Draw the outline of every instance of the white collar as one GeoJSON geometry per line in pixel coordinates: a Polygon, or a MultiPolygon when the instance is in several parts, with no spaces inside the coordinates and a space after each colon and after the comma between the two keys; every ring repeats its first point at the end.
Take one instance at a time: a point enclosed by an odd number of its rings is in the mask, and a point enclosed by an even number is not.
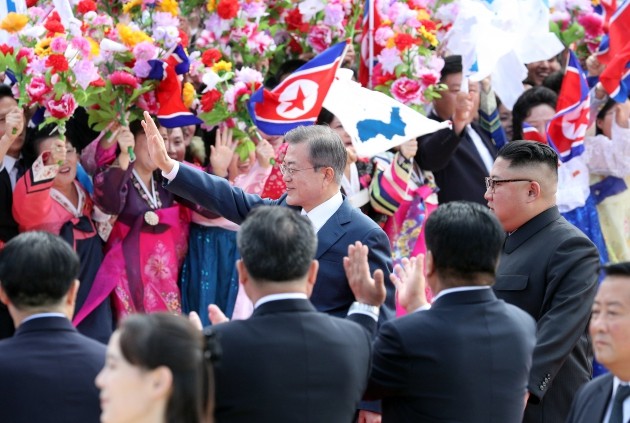
{"type": "Polygon", "coordinates": [[[23,319],[20,324],[22,324],[28,321],[40,318],[59,317],[68,319],[67,318],[67,316],[62,313],[56,312],[44,312],[40,313],[37,313],[29,316],[23,319]]]}
{"type": "Polygon", "coordinates": [[[305,293],[281,293],[279,294],[273,294],[265,296],[261,298],[254,304],[254,310],[263,304],[274,301],[290,299],[308,299],[305,293]]]}
{"type": "Polygon", "coordinates": [[[343,197],[339,191],[326,201],[317,206],[307,213],[302,208],[302,215],[306,215],[313,225],[316,233],[319,231],[341,206],[343,202],[343,197]]]}
{"type": "Polygon", "coordinates": [[[486,289],[490,289],[490,286],[463,286],[461,287],[457,287],[444,289],[439,292],[433,299],[432,301],[433,303],[439,298],[443,296],[451,293],[469,291],[486,289]]]}

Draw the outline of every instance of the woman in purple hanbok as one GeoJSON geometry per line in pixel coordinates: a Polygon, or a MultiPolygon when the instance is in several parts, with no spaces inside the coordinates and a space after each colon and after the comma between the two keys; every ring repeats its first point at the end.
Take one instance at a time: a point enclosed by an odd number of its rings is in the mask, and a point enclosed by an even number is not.
{"type": "MultiPolygon", "coordinates": [[[[111,295],[113,308],[117,319],[136,312],[181,312],[181,303],[179,289],[177,285],[178,273],[187,248],[188,224],[190,220],[190,210],[182,205],[175,202],[172,194],[162,187],[162,178],[147,151],[146,137],[138,120],[128,128],[122,127],[117,136],[119,154],[116,158],[117,144],[101,146],[97,149],[97,161],[101,166],[94,179],[94,200],[105,212],[117,215],[117,219],[105,248],[105,259],[95,279],[101,290],[88,299],[88,304],[97,303],[102,297],[111,295]],[[130,149],[135,153],[136,161],[130,161],[130,149]]],[[[84,316],[76,315],[75,322],[84,316]]]]}

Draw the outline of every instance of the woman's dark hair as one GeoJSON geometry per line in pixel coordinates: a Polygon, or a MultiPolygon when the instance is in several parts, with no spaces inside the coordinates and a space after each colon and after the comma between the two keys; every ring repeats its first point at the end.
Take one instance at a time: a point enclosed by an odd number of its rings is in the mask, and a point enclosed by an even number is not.
{"type": "Polygon", "coordinates": [[[206,357],[205,339],[201,331],[197,329],[184,317],[163,313],[157,313],[146,315],[131,315],[124,320],[120,328],[120,347],[123,357],[131,364],[147,370],[152,370],[162,366],[169,368],[173,377],[173,384],[170,397],[167,403],[165,421],[169,423],[196,423],[210,421],[214,406],[214,378],[210,361],[206,357]]]}
{"type": "MultiPolygon", "coordinates": [[[[604,119],[606,115],[617,103],[614,99],[609,99],[604,105],[598,112],[596,117],[599,121],[599,119],[604,119]]],[[[599,125],[596,124],[596,135],[600,135],[604,132],[600,129],[599,125]]]]}
{"type": "Polygon", "coordinates": [[[512,111],[513,121],[513,135],[512,140],[523,140],[523,124],[529,115],[532,108],[544,104],[548,105],[555,110],[557,101],[557,94],[552,90],[543,86],[537,86],[527,90],[520,95],[515,104],[512,111]]]}
{"type": "Polygon", "coordinates": [[[326,125],[330,126],[330,125],[332,121],[335,117],[335,115],[325,108],[322,107],[322,108],[317,118],[316,124],[319,125],[326,125]]]}

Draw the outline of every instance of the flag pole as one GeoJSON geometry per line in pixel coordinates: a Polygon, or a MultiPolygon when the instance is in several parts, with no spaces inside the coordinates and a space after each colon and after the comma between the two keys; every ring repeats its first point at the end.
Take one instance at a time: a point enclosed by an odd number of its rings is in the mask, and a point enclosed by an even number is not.
{"type": "Polygon", "coordinates": [[[373,78],[374,50],[374,0],[368,0],[368,49],[369,53],[368,58],[368,88],[371,89],[373,88],[372,80],[373,78]]]}

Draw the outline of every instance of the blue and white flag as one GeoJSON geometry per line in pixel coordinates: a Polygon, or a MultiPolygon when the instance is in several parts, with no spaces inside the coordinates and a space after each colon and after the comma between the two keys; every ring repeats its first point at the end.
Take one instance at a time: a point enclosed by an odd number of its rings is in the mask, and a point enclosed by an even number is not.
{"type": "Polygon", "coordinates": [[[26,4],[25,0],[0,0],[0,20],[7,16],[8,14],[12,12],[16,13],[25,14],[27,10],[26,4]]]}
{"type": "Polygon", "coordinates": [[[371,157],[418,137],[450,126],[450,122],[438,122],[428,118],[409,107],[382,93],[364,88],[358,83],[351,80],[346,69],[340,69],[324,101],[324,107],[336,116],[352,139],[357,154],[362,157],[371,157]]]}

